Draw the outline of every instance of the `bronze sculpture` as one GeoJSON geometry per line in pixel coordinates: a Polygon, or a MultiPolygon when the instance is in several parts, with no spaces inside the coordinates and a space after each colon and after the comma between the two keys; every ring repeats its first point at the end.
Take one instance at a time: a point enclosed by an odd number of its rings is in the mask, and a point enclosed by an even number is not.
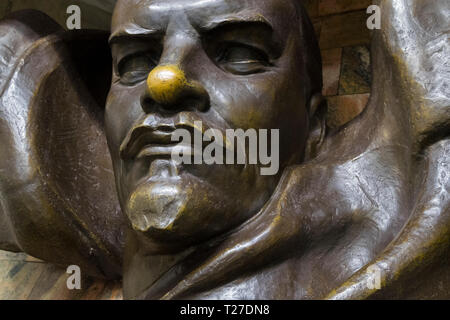
{"type": "Polygon", "coordinates": [[[448,285],[449,244],[448,169],[449,156],[448,19],[450,8],[446,1],[379,1],[383,17],[381,30],[375,32],[372,49],[374,76],[371,100],[362,115],[336,132],[327,132],[325,121],[326,105],[321,97],[320,56],[311,26],[300,1],[136,1],[119,1],[116,7],[110,40],[113,65],[112,85],[106,100],[105,79],[109,81],[105,35],[91,32],[64,33],[38,13],[24,13],[2,23],[0,29],[19,25],[21,39],[2,38],[8,62],[3,67],[0,137],[5,146],[0,159],[1,187],[0,242],[7,249],[23,250],[57,263],[77,263],[92,274],[114,277],[120,274],[121,247],[124,242],[124,277],[125,297],[150,299],[205,298],[283,299],[409,297],[412,291],[418,297],[449,297],[448,289],[433,288],[443,282],[448,285]],[[177,127],[193,128],[198,119],[211,128],[280,128],[280,172],[275,176],[261,176],[254,166],[194,165],[175,165],[166,151],[141,157],[137,154],[148,145],[171,146],[167,139],[177,127]],[[381,271],[382,290],[367,287],[368,269],[375,266],[381,271]],[[118,209],[104,135],[108,141],[123,218],[118,209]],[[169,86],[156,82],[169,73],[169,86]],[[104,131],[101,105],[106,105],[104,131]]]}

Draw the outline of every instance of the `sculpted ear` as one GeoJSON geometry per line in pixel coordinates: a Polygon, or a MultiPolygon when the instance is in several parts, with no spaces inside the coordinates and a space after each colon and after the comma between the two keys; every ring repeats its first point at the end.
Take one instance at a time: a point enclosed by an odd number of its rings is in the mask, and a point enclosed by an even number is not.
{"type": "Polygon", "coordinates": [[[307,140],[305,152],[305,162],[316,157],[323,143],[326,133],[326,127],[327,103],[321,93],[317,93],[312,96],[309,102],[309,122],[310,126],[309,136],[307,140]]]}

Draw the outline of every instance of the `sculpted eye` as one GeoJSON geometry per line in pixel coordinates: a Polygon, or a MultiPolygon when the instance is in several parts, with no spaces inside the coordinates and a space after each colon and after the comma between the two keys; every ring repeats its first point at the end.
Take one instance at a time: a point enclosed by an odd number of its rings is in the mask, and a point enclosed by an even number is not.
{"type": "Polygon", "coordinates": [[[230,44],[223,47],[219,52],[217,63],[224,69],[229,72],[242,75],[263,72],[270,63],[268,56],[265,52],[259,49],[240,44],[230,44]]]}
{"type": "Polygon", "coordinates": [[[135,54],[124,58],[120,61],[118,66],[118,70],[120,77],[120,83],[127,85],[133,85],[140,82],[145,80],[152,69],[156,66],[156,62],[152,58],[150,55],[141,53],[139,54],[135,54]]]}

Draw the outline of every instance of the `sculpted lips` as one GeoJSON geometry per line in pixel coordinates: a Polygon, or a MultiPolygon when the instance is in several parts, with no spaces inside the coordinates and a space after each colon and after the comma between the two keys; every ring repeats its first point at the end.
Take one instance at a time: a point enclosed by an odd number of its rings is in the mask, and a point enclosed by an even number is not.
{"type": "MultiPolygon", "coordinates": [[[[152,115],[148,117],[140,124],[133,127],[129,132],[123,141],[120,147],[120,156],[123,160],[127,160],[139,158],[147,156],[171,156],[172,152],[177,147],[176,151],[185,154],[192,154],[197,151],[202,152],[202,150],[195,150],[192,144],[194,141],[194,132],[202,136],[212,125],[204,122],[202,122],[202,128],[195,127],[195,121],[202,121],[202,119],[198,118],[195,114],[188,112],[181,112],[173,118],[164,118],[157,115],[152,115]],[[191,136],[191,144],[180,146],[179,140],[171,141],[176,130],[183,129],[188,131],[191,136]]],[[[203,142],[203,147],[207,146],[207,142],[203,142]]]]}
{"type": "MultiPolygon", "coordinates": [[[[174,150],[178,153],[193,155],[198,152],[202,153],[203,150],[197,150],[194,146],[195,136],[203,137],[206,131],[213,128],[217,128],[223,135],[228,127],[222,123],[216,123],[203,119],[193,112],[181,112],[172,117],[164,117],[154,114],[148,116],[138,124],[131,128],[120,146],[120,156],[122,160],[130,160],[150,156],[156,156],[170,157],[174,150]],[[192,142],[188,145],[180,145],[179,138],[172,142],[172,138],[178,129],[187,130],[190,134],[192,142]],[[197,123],[201,123],[200,127],[197,123]]],[[[205,148],[210,142],[202,140],[200,148],[205,148]]],[[[226,149],[228,145],[222,146],[226,149]]],[[[225,135],[222,140],[225,141],[225,135]]]]}
{"type": "MultiPolygon", "coordinates": [[[[194,129],[193,127],[185,125],[167,126],[162,126],[154,127],[145,125],[134,128],[131,132],[125,139],[120,149],[120,155],[122,159],[129,159],[140,158],[146,156],[159,156],[157,155],[165,156],[163,155],[170,156],[174,147],[180,143],[172,141],[172,137],[175,130],[183,128],[193,133],[194,129]]],[[[186,146],[182,150],[189,153],[192,148],[191,146],[186,146]]]]}

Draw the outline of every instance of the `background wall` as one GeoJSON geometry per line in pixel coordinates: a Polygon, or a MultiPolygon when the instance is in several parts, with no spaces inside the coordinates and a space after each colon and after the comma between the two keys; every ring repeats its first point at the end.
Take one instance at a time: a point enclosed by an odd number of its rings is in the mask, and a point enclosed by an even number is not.
{"type": "Polygon", "coordinates": [[[320,44],[323,62],[324,89],[323,93],[327,98],[329,106],[328,124],[332,127],[338,127],[348,122],[360,113],[367,104],[370,94],[371,77],[370,54],[370,47],[371,33],[366,26],[366,22],[369,16],[366,12],[367,8],[372,4],[372,0],[305,0],[307,8],[311,15],[320,44]]]}
{"type": "MultiPolygon", "coordinates": [[[[328,125],[334,128],[339,127],[355,117],[364,109],[369,97],[371,80],[370,63],[370,33],[366,26],[367,15],[366,10],[372,0],[304,0],[313,21],[316,32],[320,42],[323,62],[324,84],[323,92],[329,103],[328,125]]],[[[82,279],[82,291],[68,291],[66,287],[67,274],[65,270],[23,254],[13,254],[0,251],[0,299],[122,299],[120,283],[108,283],[87,278],[82,279]]],[[[28,8],[38,9],[45,12],[65,27],[67,17],[66,10],[69,5],[76,4],[80,6],[82,13],[82,28],[109,29],[110,17],[115,0],[0,0],[0,18],[10,12],[28,8]]]]}

